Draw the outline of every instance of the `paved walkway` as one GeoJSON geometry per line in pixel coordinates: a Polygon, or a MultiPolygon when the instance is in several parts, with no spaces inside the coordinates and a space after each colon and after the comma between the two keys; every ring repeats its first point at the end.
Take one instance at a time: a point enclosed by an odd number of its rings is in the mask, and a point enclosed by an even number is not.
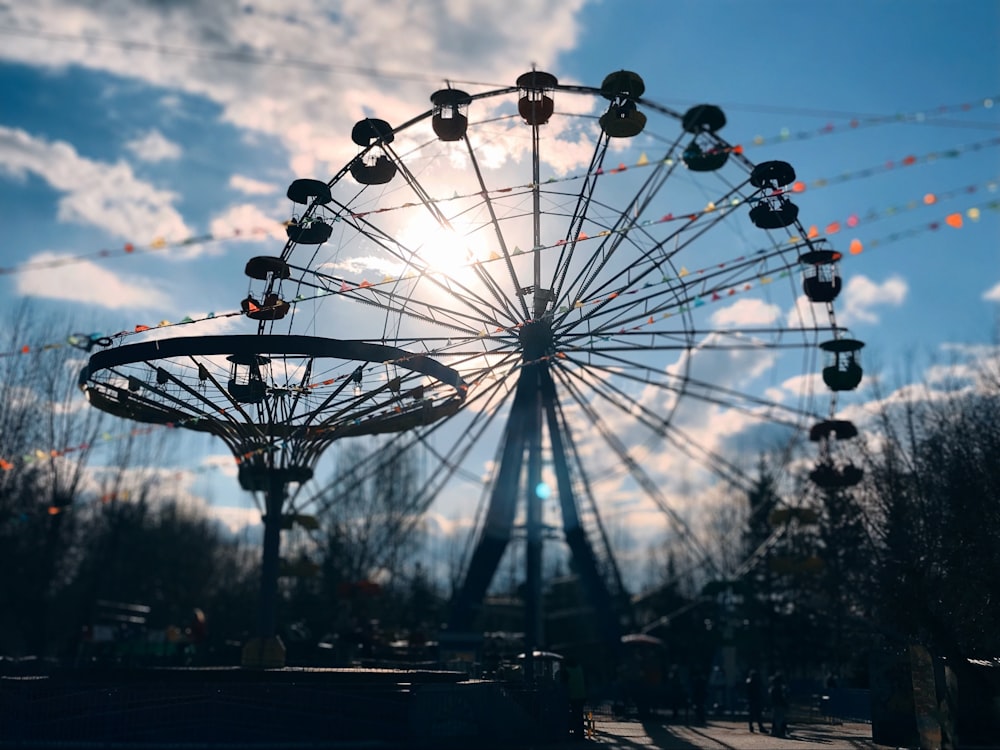
{"type": "Polygon", "coordinates": [[[871,739],[871,725],[860,723],[827,724],[823,723],[790,725],[788,738],[782,739],[756,733],[749,733],[746,723],[710,720],[705,726],[687,726],[680,724],[665,723],[661,720],[613,720],[596,716],[595,736],[586,743],[575,742],[562,744],[558,748],[601,748],[605,750],[641,750],[645,748],[661,750],[780,750],[802,748],[812,745],[823,750],[877,750],[871,739]]]}

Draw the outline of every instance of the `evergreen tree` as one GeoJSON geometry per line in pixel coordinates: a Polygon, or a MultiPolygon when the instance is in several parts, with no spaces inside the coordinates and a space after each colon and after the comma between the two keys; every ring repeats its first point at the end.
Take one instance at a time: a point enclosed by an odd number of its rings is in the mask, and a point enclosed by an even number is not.
{"type": "Polygon", "coordinates": [[[883,413],[884,446],[870,456],[873,496],[881,511],[882,526],[878,589],[878,621],[889,637],[923,643],[939,654],[983,655],[1000,652],[1000,598],[994,577],[1000,566],[1000,461],[1000,383],[996,362],[983,362],[974,385],[931,399],[928,391],[910,398],[895,411],[883,413]]]}

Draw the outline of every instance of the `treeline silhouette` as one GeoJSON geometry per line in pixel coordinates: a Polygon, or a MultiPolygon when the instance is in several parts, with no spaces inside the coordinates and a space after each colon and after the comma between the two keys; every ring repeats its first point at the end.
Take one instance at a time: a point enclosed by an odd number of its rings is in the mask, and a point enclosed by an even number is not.
{"type": "MultiPolygon", "coordinates": [[[[705,546],[716,551],[721,575],[709,577],[676,543],[649,555],[653,586],[636,601],[639,623],[666,640],[675,664],[701,670],[723,645],[735,646],[741,664],[798,674],[835,673],[846,683],[867,685],[869,656],[881,644],[921,643],[936,655],[984,658],[1000,656],[1000,596],[995,577],[1000,563],[1000,366],[996,347],[982,347],[976,357],[944,367],[952,378],[878,395],[864,409],[861,439],[838,446],[838,459],[864,468],[864,480],[855,486],[823,492],[806,479],[814,464],[805,456],[779,463],[762,459],[750,494],[728,498],[705,546]]],[[[259,546],[252,536],[232,533],[212,518],[162,469],[180,437],[176,430],[100,441],[107,431],[128,435],[101,412],[86,407],[75,384],[84,353],[67,348],[0,359],[0,458],[9,458],[0,472],[0,657],[34,656],[76,662],[96,659],[237,664],[240,642],[253,633],[258,587],[259,546]],[[70,453],[50,453],[54,446],[78,446],[70,453]],[[138,637],[144,648],[121,646],[138,637]]],[[[428,643],[446,618],[447,588],[417,561],[425,551],[420,525],[407,508],[407,492],[420,473],[412,459],[401,459],[366,481],[330,482],[314,527],[286,533],[278,618],[291,663],[338,664],[387,652],[389,642],[428,643]]],[[[65,321],[42,319],[25,304],[2,333],[7,342],[43,339],[43,333],[68,328],[65,321]]],[[[337,450],[345,476],[376,443],[352,443],[337,450]]]]}

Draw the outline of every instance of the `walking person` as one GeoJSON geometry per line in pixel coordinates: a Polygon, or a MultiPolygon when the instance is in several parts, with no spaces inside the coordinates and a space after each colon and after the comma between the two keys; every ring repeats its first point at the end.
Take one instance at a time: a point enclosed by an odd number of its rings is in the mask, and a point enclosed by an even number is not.
{"type": "Polygon", "coordinates": [[[783,675],[779,670],[770,678],[769,695],[772,712],[772,723],[771,734],[776,737],[787,738],[787,725],[786,714],[788,706],[787,695],[783,675]]]}
{"type": "Polygon", "coordinates": [[[756,670],[751,669],[745,682],[746,693],[748,708],[748,716],[749,732],[754,733],[754,723],[756,723],[760,733],[764,734],[768,733],[763,724],[763,710],[764,698],[763,684],[759,674],[756,670]]]}

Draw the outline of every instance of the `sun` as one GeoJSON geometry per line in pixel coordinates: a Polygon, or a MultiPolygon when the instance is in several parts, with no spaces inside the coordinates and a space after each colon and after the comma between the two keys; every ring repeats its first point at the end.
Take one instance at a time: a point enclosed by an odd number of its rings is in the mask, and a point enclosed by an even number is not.
{"type": "Polygon", "coordinates": [[[431,216],[424,215],[411,219],[400,231],[398,237],[400,244],[408,250],[413,252],[413,264],[422,272],[437,275],[442,275],[455,280],[467,280],[473,277],[471,269],[473,264],[483,259],[484,250],[481,238],[477,237],[473,238],[463,234],[461,227],[442,226],[431,216]]]}

